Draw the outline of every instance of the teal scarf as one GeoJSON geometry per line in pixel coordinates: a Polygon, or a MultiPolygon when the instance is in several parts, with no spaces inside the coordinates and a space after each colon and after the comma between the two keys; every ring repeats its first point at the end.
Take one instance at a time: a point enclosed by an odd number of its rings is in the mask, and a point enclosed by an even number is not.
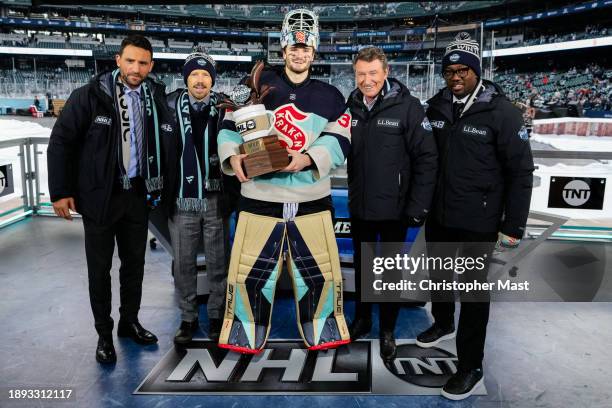
{"type": "Polygon", "coordinates": [[[188,93],[184,90],[177,99],[176,106],[177,117],[182,140],[182,150],[180,164],[180,188],[176,202],[178,210],[196,212],[205,211],[207,207],[205,193],[207,191],[221,191],[222,183],[216,144],[216,132],[213,128],[211,135],[209,135],[210,128],[217,122],[216,96],[212,93],[209,105],[210,111],[203,135],[194,135],[190,114],[190,105],[188,93]],[[195,146],[194,137],[202,137],[202,157],[199,157],[195,146]]]}

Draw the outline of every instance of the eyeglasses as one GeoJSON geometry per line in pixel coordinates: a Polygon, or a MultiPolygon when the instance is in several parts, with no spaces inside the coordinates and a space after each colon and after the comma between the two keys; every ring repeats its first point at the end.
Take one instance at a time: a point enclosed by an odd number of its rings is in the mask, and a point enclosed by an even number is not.
{"type": "Polygon", "coordinates": [[[443,77],[447,80],[453,78],[455,74],[457,74],[459,78],[463,79],[464,78],[468,75],[470,67],[464,67],[456,70],[448,69],[444,70],[443,73],[443,77]]]}

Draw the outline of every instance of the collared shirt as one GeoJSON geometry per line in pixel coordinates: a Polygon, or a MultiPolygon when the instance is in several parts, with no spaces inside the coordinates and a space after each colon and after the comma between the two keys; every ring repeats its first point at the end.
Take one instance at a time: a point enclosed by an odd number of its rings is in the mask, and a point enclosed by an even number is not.
{"type": "Polygon", "coordinates": [[[206,97],[200,100],[195,99],[191,94],[188,94],[189,100],[191,105],[194,110],[198,111],[198,106],[199,102],[204,104],[201,106],[205,106],[209,104],[210,100],[210,92],[206,97]]]}
{"type": "Polygon", "coordinates": [[[378,95],[368,103],[367,99],[364,95],[363,100],[363,102],[366,107],[370,112],[373,107],[378,99],[379,95],[378,95]]]}
{"type": "Polygon", "coordinates": [[[470,94],[467,94],[467,95],[460,99],[453,95],[453,103],[459,102],[464,104],[467,103],[468,97],[469,99],[470,94]]]}
{"type": "Polygon", "coordinates": [[[204,98],[200,100],[195,99],[192,95],[188,93],[189,100],[193,111],[195,112],[191,119],[192,123],[192,131],[197,137],[192,138],[195,146],[198,157],[203,157],[203,133],[206,127],[210,111],[205,111],[205,107],[209,106],[211,97],[210,93],[204,98]],[[196,133],[200,133],[200,135],[196,135],[196,133]],[[201,107],[198,105],[202,104],[201,107]]]}
{"type": "MultiPolygon", "coordinates": [[[[135,90],[124,85],[124,90],[126,94],[126,98],[128,110],[128,114],[130,119],[130,133],[131,137],[130,154],[130,159],[128,173],[128,177],[133,178],[139,175],[138,151],[136,137],[142,137],[143,135],[135,135],[132,107],[130,92],[131,93],[133,92],[137,94],[141,103],[141,112],[144,117],[144,109],[142,109],[142,100],[141,95],[142,85],[139,85],[135,90]]],[[[142,126],[143,132],[145,125],[143,116],[142,121],[142,126]]]]}
{"type": "Polygon", "coordinates": [[[476,89],[462,98],[457,98],[454,94],[452,98],[453,102],[452,104],[453,110],[453,114],[455,114],[455,104],[459,103],[463,104],[461,112],[465,112],[465,111],[469,110],[472,105],[478,97],[484,90],[484,86],[482,85],[482,81],[478,81],[480,82],[476,85],[476,89]],[[475,93],[474,97],[471,96],[475,93]],[[469,105],[467,104],[469,100],[469,105]]]}

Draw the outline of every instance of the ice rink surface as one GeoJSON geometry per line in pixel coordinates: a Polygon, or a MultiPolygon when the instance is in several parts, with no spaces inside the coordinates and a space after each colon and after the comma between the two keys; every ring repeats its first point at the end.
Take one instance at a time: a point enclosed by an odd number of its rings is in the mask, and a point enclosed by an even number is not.
{"type": "MultiPolygon", "coordinates": [[[[485,383],[489,395],[455,403],[436,397],[350,396],[213,396],[131,395],[137,386],[169,349],[178,323],[177,300],[170,271],[171,258],[163,249],[147,250],[143,299],[140,318],[144,325],[159,336],[158,346],[138,347],[129,341],[115,339],[119,360],[113,368],[99,366],[94,360],[95,338],[87,294],[87,278],[81,221],[66,222],[57,218],[36,217],[0,230],[0,324],[4,328],[0,334],[0,376],[5,387],[69,387],[75,390],[77,401],[45,404],[39,406],[196,407],[259,407],[269,405],[300,407],[527,407],[611,407],[612,401],[609,380],[612,376],[612,328],[610,322],[612,303],[493,303],[485,354],[485,383]]],[[[0,122],[0,140],[23,137],[43,137],[49,135],[54,119],[2,118],[0,122]]],[[[293,299],[280,297],[275,305],[272,338],[300,338],[294,324],[293,299]]],[[[413,338],[431,323],[428,308],[402,309],[396,333],[397,338],[413,338]]],[[[568,170],[568,174],[581,170],[597,173],[611,169],[608,163],[590,161],[582,165],[565,161],[554,162],[546,158],[546,165],[540,164],[539,172],[568,170]]],[[[582,141],[565,138],[556,140],[535,136],[531,144],[536,149],[586,149],[582,141]]],[[[117,318],[118,297],[117,257],[113,271],[113,313],[117,318]]],[[[17,163],[17,148],[0,149],[0,164],[9,161],[17,163]]],[[[353,318],[353,301],[346,301],[347,318],[353,318]]],[[[41,156],[41,179],[46,183],[44,152],[41,156]]],[[[609,142],[602,140],[602,151],[609,150],[609,142]]],[[[376,338],[378,334],[375,324],[370,337],[376,338]]],[[[543,200],[535,188],[534,200],[543,200]]],[[[26,406],[20,403],[5,404],[1,406],[26,406]]],[[[594,146],[598,141],[588,141],[587,145],[594,146]]],[[[201,316],[207,315],[202,305],[201,316]]]]}

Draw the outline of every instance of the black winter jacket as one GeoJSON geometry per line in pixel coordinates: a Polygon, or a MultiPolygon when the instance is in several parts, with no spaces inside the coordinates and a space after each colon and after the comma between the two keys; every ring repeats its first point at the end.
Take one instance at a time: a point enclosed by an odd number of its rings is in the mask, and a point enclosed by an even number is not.
{"type": "Polygon", "coordinates": [[[534,167],[530,145],[520,110],[511,104],[497,84],[484,80],[485,88],[477,97],[473,105],[453,124],[452,95],[448,88],[443,89],[428,101],[427,115],[432,126],[438,147],[440,164],[438,181],[432,214],[441,225],[481,232],[501,232],[512,237],[521,238],[524,232],[530,204],[534,167]]]}
{"type": "Polygon", "coordinates": [[[352,113],[351,149],[347,159],[350,216],[365,220],[401,220],[407,217],[425,218],[430,207],[435,187],[437,168],[437,151],[435,142],[423,108],[419,100],[411,95],[406,87],[397,80],[389,78],[371,111],[364,106],[362,93],[357,89],[349,96],[348,105],[352,113]]]}
{"type": "MultiPolygon", "coordinates": [[[[105,72],[96,76],[87,84],[72,92],[52,130],[47,153],[47,159],[50,197],[52,202],[69,197],[74,197],[77,210],[80,214],[93,220],[99,224],[108,221],[108,210],[113,189],[119,181],[118,176],[117,150],[120,131],[111,91],[113,84],[111,72],[105,72]]],[[[165,85],[148,77],[147,83],[152,91],[157,108],[161,140],[169,136],[164,125],[168,123],[165,108],[165,85]]]]}

